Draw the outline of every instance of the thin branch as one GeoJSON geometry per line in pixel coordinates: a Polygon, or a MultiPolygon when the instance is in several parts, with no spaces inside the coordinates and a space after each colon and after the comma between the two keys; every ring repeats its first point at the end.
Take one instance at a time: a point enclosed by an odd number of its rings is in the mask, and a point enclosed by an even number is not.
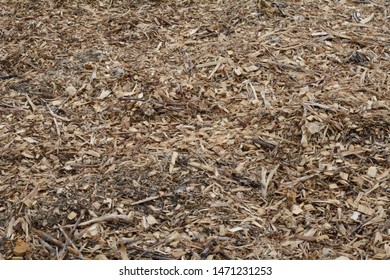
{"type": "Polygon", "coordinates": [[[154,196],[146,198],[145,199],[134,202],[129,205],[135,206],[133,205],[137,205],[150,201],[160,198],[160,196],[154,196]]]}
{"type": "MultiPolygon", "coordinates": [[[[131,220],[127,215],[109,214],[96,218],[92,219],[88,221],[83,222],[78,224],[78,226],[82,226],[81,227],[90,225],[95,223],[112,222],[121,222],[128,223],[132,222],[132,218],[131,220]]],[[[74,227],[76,224],[72,225],[63,226],[66,227],[74,227]]]]}
{"type": "Polygon", "coordinates": [[[10,79],[15,77],[19,77],[15,74],[12,74],[8,75],[0,76],[0,79],[10,79]]]}
{"type": "MultiPolygon", "coordinates": [[[[57,247],[64,248],[65,244],[54,238],[50,235],[40,230],[33,228],[30,230],[37,235],[39,237],[44,240],[57,246],[57,247]]],[[[77,250],[69,246],[67,246],[67,251],[75,255],[80,256],[81,253],[77,250]]]]}

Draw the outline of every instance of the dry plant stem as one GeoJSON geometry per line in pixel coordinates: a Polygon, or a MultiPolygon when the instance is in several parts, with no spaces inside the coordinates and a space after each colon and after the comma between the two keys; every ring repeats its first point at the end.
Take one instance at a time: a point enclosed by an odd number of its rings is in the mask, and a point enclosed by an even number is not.
{"type": "Polygon", "coordinates": [[[40,243],[54,256],[56,256],[56,252],[57,253],[55,248],[53,247],[48,243],[42,239],[41,238],[40,243]]]}
{"type": "Polygon", "coordinates": [[[266,141],[260,138],[252,138],[253,143],[256,144],[257,144],[266,148],[268,148],[272,149],[276,147],[276,145],[272,143],[266,141]]]}
{"type": "MultiPolygon", "coordinates": [[[[65,257],[68,245],[71,244],[74,249],[78,250],[74,243],[70,238],[71,237],[72,237],[77,227],[85,213],[85,209],[83,209],[80,214],[69,235],[69,237],[61,226],[59,227],[61,232],[62,232],[66,239],[66,241],[65,245],[61,251],[58,257],[60,258],[58,259],[62,259],[65,257]]],[[[81,253],[80,254],[79,258],[83,259],[83,257],[81,253]]]]}
{"type": "MultiPolygon", "coordinates": [[[[110,214],[104,216],[92,219],[88,221],[80,223],[78,226],[87,226],[95,223],[110,222],[120,222],[129,223],[133,221],[126,215],[110,214]]],[[[64,226],[67,227],[72,227],[75,225],[67,225],[69,226],[64,226]]]]}
{"type": "Polygon", "coordinates": [[[81,212],[79,217],[73,227],[71,231],[70,236],[73,236],[74,232],[76,231],[77,227],[80,223],[82,219],[85,214],[86,210],[84,208],[81,212]]]}
{"type": "Polygon", "coordinates": [[[63,227],[60,226],[59,228],[61,232],[64,236],[66,239],[65,245],[59,254],[58,258],[61,259],[62,259],[66,256],[67,250],[69,244],[76,250],[80,251],[80,255],[78,256],[80,259],[84,259],[83,254],[82,256],[81,252],[70,238],[66,233],[63,228],[63,227]]]}
{"type": "Polygon", "coordinates": [[[16,74],[12,74],[10,75],[0,76],[0,79],[10,79],[18,76],[16,74]]]}
{"type": "Polygon", "coordinates": [[[160,196],[151,196],[153,197],[149,197],[145,199],[131,203],[130,205],[135,206],[133,205],[137,205],[150,201],[160,198],[160,196]]]}
{"type": "Polygon", "coordinates": [[[70,122],[71,120],[67,118],[59,116],[53,112],[49,106],[48,104],[47,107],[47,108],[51,116],[55,118],[59,119],[63,121],[70,122]]]}
{"type": "MultiPolygon", "coordinates": [[[[33,228],[32,227],[32,232],[42,239],[57,246],[57,247],[64,248],[65,244],[54,238],[50,235],[40,230],[33,228]]],[[[68,252],[78,256],[80,255],[80,252],[77,250],[69,246],[67,248],[68,252]]]]}
{"type": "Polygon", "coordinates": [[[70,242],[71,244],[69,237],[63,229],[64,228],[60,227],[59,228],[61,232],[64,236],[66,239],[66,241],[62,249],[59,253],[57,257],[58,260],[63,260],[65,257],[67,253],[67,246],[68,246],[70,242]]]}

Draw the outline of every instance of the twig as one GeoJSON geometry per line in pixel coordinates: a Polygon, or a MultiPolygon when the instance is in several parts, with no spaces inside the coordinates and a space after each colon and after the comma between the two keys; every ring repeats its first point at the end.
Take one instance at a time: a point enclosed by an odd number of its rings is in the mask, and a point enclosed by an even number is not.
{"type": "Polygon", "coordinates": [[[73,236],[74,232],[75,232],[78,225],[80,224],[81,220],[83,217],[86,211],[84,208],[81,212],[79,217],[73,227],[70,233],[70,236],[73,236]]]}
{"type": "MultiPolygon", "coordinates": [[[[78,224],[78,226],[87,226],[95,223],[110,222],[120,222],[129,223],[132,221],[127,215],[109,214],[107,215],[89,220],[78,224]]],[[[63,227],[72,227],[76,225],[76,224],[72,225],[68,225],[63,227]]]]}
{"type": "Polygon", "coordinates": [[[11,74],[9,75],[0,76],[0,79],[10,79],[18,76],[15,74],[11,74]]]}
{"type": "Polygon", "coordinates": [[[47,106],[48,110],[50,114],[52,117],[57,118],[64,121],[70,122],[71,120],[67,118],[63,117],[60,116],[56,114],[52,111],[48,105],[47,106]]]}
{"type": "Polygon", "coordinates": [[[66,241],[61,251],[59,252],[58,257],[59,260],[63,260],[67,253],[67,248],[69,244],[73,245],[74,246],[73,242],[71,242],[69,237],[66,233],[62,227],[59,227],[59,228],[61,232],[64,236],[66,239],[66,241]]]}
{"type": "Polygon", "coordinates": [[[80,259],[84,259],[83,254],[82,256],[81,252],[74,243],[71,239],[72,235],[73,236],[76,229],[81,220],[85,213],[85,209],[83,209],[80,214],[80,215],[70,232],[68,237],[68,234],[64,231],[63,227],[60,226],[59,228],[62,233],[65,237],[66,238],[66,242],[64,247],[61,251],[59,255],[59,259],[63,259],[65,257],[67,250],[67,248],[69,244],[72,245],[73,248],[80,251],[80,253],[79,257],[80,259]]]}
{"type": "Polygon", "coordinates": [[[327,110],[331,110],[333,111],[336,109],[331,106],[329,106],[322,104],[314,102],[306,102],[304,103],[303,104],[303,105],[312,106],[312,107],[316,107],[327,110]]]}
{"type": "Polygon", "coordinates": [[[220,68],[221,64],[222,63],[218,63],[214,68],[208,77],[208,79],[211,79],[219,68],[220,68]]]}
{"type": "Polygon", "coordinates": [[[154,196],[146,198],[145,199],[134,202],[130,204],[132,206],[137,205],[150,201],[160,198],[160,196],[154,196]]]}
{"type": "MultiPolygon", "coordinates": [[[[33,228],[30,230],[37,235],[44,240],[45,240],[57,246],[57,247],[64,248],[65,244],[54,238],[50,235],[40,230],[33,228]]],[[[69,246],[67,246],[67,251],[75,255],[80,256],[81,253],[77,250],[69,246]]]]}
{"type": "Polygon", "coordinates": [[[29,94],[26,94],[26,98],[33,112],[36,111],[36,107],[28,95],[29,94]]]}
{"type": "Polygon", "coordinates": [[[53,248],[55,247],[53,247],[48,243],[42,239],[40,239],[40,243],[54,256],[56,255],[56,249],[53,248]]]}
{"type": "Polygon", "coordinates": [[[284,182],[281,183],[280,187],[283,188],[291,188],[295,186],[297,184],[301,182],[304,182],[316,176],[317,176],[317,174],[313,174],[311,175],[303,176],[295,179],[295,180],[284,182]]]}
{"type": "Polygon", "coordinates": [[[251,139],[252,141],[255,145],[259,145],[263,147],[272,149],[276,147],[278,145],[271,142],[266,141],[262,139],[259,137],[256,138],[253,138],[251,139]]]}

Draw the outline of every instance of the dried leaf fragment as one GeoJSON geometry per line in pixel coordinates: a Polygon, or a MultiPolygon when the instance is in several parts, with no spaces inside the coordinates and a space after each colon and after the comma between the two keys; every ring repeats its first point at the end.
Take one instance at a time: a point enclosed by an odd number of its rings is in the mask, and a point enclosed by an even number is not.
{"type": "Polygon", "coordinates": [[[15,246],[13,250],[13,252],[14,254],[19,256],[24,254],[29,250],[29,246],[26,242],[21,239],[17,239],[16,242],[15,246]]]}

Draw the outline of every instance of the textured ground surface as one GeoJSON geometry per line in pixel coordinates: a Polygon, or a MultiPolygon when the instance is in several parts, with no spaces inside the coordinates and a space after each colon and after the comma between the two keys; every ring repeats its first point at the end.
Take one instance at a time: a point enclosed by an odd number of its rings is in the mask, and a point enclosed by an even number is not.
{"type": "Polygon", "coordinates": [[[26,1],[2,0],[0,4],[0,213],[0,259],[336,259],[390,259],[390,166],[389,161],[390,109],[390,3],[384,0],[368,1],[215,1],[26,1]]]}

